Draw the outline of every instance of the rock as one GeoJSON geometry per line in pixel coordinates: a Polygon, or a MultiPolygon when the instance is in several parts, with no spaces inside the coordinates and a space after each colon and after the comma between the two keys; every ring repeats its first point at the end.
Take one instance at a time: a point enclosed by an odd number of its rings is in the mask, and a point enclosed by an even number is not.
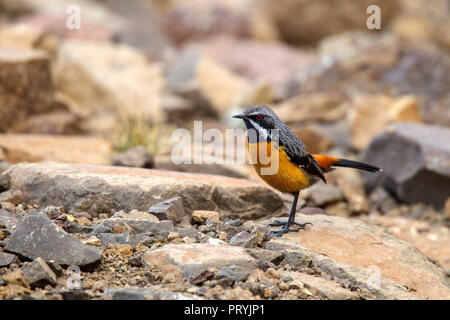
{"type": "Polygon", "coordinates": [[[194,244],[184,245],[168,244],[154,250],[149,250],[144,254],[143,259],[147,265],[164,269],[167,265],[171,265],[181,269],[184,277],[191,279],[198,275],[202,271],[209,268],[220,268],[232,265],[240,266],[244,270],[250,271],[256,267],[254,259],[241,247],[220,246],[204,243],[199,244],[195,243],[194,244]]]}
{"type": "Polygon", "coordinates": [[[104,115],[105,117],[112,116],[113,121],[102,128],[97,122],[93,125],[86,127],[93,132],[104,133],[104,129],[111,133],[117,126],[117,121],[123,120],[123,116],[130,117],[138,113],[142,119],[151,119],[155,122],[161,120],[160,103],[160,98],[165,86],[165,82],[157,65],[151,64],[144,54],[125,44],[116,44],[105,42],[97,42],[82,40],[71,40],[63,42],[58,55],[58,59],[55,65],[55,84],[58,90],[64,97],[70,107],[76,114],[87,117],[104,115]]]}
{"type": "Polygon", "coordinates": [[[422,117],[420,108],[416,97],[411,95],[393,98],[383,95],[370,95],[366,96],[358,96],[350,103],[354,106],[348,106],[351,111],[350,116],[350,128],[352,136],[352,146],[358,150],[364,150],[370,142],[374,136],[381,132],[387,125],[391,123],[408,121],[409,122],[422,122],[422,117]]]}
{"type": "Polygon", "coordinates": [[[334,184],[338,186],[343,196],[347,201],[350,214],[356,214],[367,213],[369,210],[369,204],[367,200],[367,196],[365,190],[364,182],[361,176],[361,172],[357,170],[347,170],[336,170],[330,173],[327,178],[327,181],[334,184]]]}
{"type": "Polygon", "coordinates": [[[238,281],[244,281],[248,278],[249,274],[249,271],[239,266],[234,265],[230,265],[230,266],[223,267],[218,270],[216,277],[218,280],[223,279],[227,279],[233,282],[238,281]]]}
{"type": "Polygon", "coordinates": [[[49,58],[44,52],[32,50],[10,49],[1,48],[0,53],[0,93],[0,104],[2,107],[0,110],[0,132],[14,132],[15,125],[25,122],[29,116],[57,110],[64,109],[64,107],[55,101],[53,85],[50,72],[49,58]]]}
{"type": "MultiPolygon", "coordinates": [[[[323,277],[329,277],[335,281],[359,288],[370,296],[373,295],[377,298],[399,299],[412,298],[448,299],[450,291],[442,270],[426,258],[410,243],[400,240],[380,227],[367,224],[358,220],[318,214],[307,216],[297,212],[296,222],[310,222],[314,225],[299,233],[288,233],[280,239],[276,238],[270,240],[266,245],[266,249],[284,252],[285,258],[280,265],[288,264],[295,268],[301,268],[305,266],[315,266],[320,269],[323,277]],[[375,286],[373,281],[380,284],[375,286]]],[[[262,221],[260,225],[265,225],[272,221],[262,221]]]]}
{"type": "Polygon", "coordinates": [[[256,247],[258,243],[258,239],[256,236],[252,235],[246,231],[243,231],[236,234],[230,239],[229,244],[232,246],[238,246],[246,248],[252,248],[256,247]]]}
{"type": "Polygon", "coordinates": [[[150,214],[154,215],[160,220],[169,220],[176,224],[181,221],[185,214],[184,206],[182,197],[174,197],[169,199],[168,199],[151,206],[148,210],[150,214]]]}
{"type": "Polygon", "coordinates": [[[319,154],[333,147],[336,143],[332,140],[333,137],[330,138],[328,133],[323,130],[319,126],[310,124],[299,129],[293,128],[293,130],[302,140],[308,147],[309,152],[315,154],[319,154]]]}
{"type": "Polygon", "coordinates": [[[371,205],[375,206],[375,209],[384,214],[386,214],[390,211],[394,209],[398,206],[396,202],[393,198],[385,189],[381,187],[378,187],[372,191],[370,195],[370,201],[371,205]]]}
{"type": "Polygon", "coordinates": [[[174,292],[164,289],[158,286],[151,286],[153,287],[143,288],[105,289],[105,295],[111,295],[113,300],[200,300],[199,296],[184,293],[174,292]]]}
{"type": "Polygon", "coordinates": [[[195,222],[201,224],[205,224],[207,219],[211,219],[220,220],[220,216],[218,212],[214,211],[201,210],[197,210],[192,212],[192,218],[194,221],[195,222]]]}
{"type": "Polygon", "coordinates": [[[402,10],[393,22],[392,27],[393,31],[401,37],[410,41],[419,42],[426,42],[432,41],[448,49],[450,46],[450,38],[445,31],[449,26],[448,16],[446,10],[448,3],[444,0],[437,0],[439,1],[422,3],[418,5],[407,1],[401,3],[402,10]],[[426,13],[433,12],[433,19],[429,19],[429,14],[426,13]]]}
{"type": "MultiPolygon", "coordinates": [[[[259,248],[250,248],[252,249],[247,249],[247,252],[254,258],[263,262],[267,262],[271,264],[278,265],[284,258],[284,254],[281,252],[275,252],[271,250],[267,250],[259,248]]],[[[262,270],[265,271],[267,270],[262,270]]]]}
{"type": "Polygon", "coordinates": [[[378,225],[385,228],[400,239],[407,241],[415,246],[422,253],[444,270],[450,270],[450,246],[447,245],[450,241],[450,230],[445,226],[434,225],[426,221],[419,221],[409,217],[397,217],[372,214],[364,217],[364,221],[373,224],[378,225]]]}
{"type": "Polygon", "coordinates": [[[34,164],[17,164],[9,168],[6,173],[9,177],[14,190],[28,190],[23,196],[24,202],[31,205],[36,204],[43,208],[49,205],[64,206],[66,212],[83,211],[87,212],[93,216],[103,213],[111,214],[120,210],[130,211],[134,209],[145,211],[151,206],[165,199],[178,196],[183,197],[184,210],[189,214],[194,210],[214,210],[224,214],[228,218],[253,219],[278,212],[283,208],[283,203],[277,194],[265,186],[247,180],[202,174],[195,174],[156,170],[152,170],[132,168],[51,163],[36,163],[34,164]]]}
{"type": "Polygon", "coordinates": [[[61,230],[44,215],[40,214],[29,214],[20,219],[10,239],[5,248],[6,251],[15,253],[30,259],[34,259],[40,257],[46,261],[55,260],[58,264],[67,266],[70,265],[84,266],[93,264],[99,262],[102,258],[102,251],[97,248],[84,245],[77,239],[61,230]]]}
{"type": "MultiPolygon", "coordinates": [[[[147,234],[135,234],[129,231],[119,234],[105,233],[99,233],[95,236],[100,242],[99,246],[115,245],[119,244],[131,246],[133,249],[137,249],[141,245],[146,245],[146,244],[150,246],[152,243],[152,238],[147,234]]],[[[93,240],[92,239],[91,245],[95,244],[97,246],[98,242],[93,240]]],[[[85,243],[89,245],[89,242],[85,243]]]]}
{"type": "Polygon", "coordinates": [[[54,272],[57,277],[61,277],[63,274],[63,270],[61,266],[55,261],[53,260],[51,260],[47,262],[47,264],[53,272],[54,272]]]}
{"type": "Polygon", "coordinates": [[[448,220],[450,220],[450,197],[448,198],[447,199],[445,203],[444,212],[444,218],[448,220]]]}
{"type": "Polygon", "coordinates": [[[71,3],[67,1],[56,1],[51,5],[39,1],[27,0],[26,3],[31,9],[32,13],[20,17],[19,21],[26,23],[37,29],[41,29],[47,33],[54,34],[62,38],[77,38],[90,39],[100,41],[112,40],[115,33],[124,23],[123,19],[119,16],[115,14],[102,4],[88,1],[81,1],[78,5],[81,12],[84,12],[82,25],[84,24],[85,30],[81,27],[80,29],[75,28],[73,29],[66,26],[68,14],[66,12],[67,6],[71,3]]]}
{"type": "Polygon", "coordinates": [[[339,188],[331,184],[325,184],[317,183],[308,189],[309,198],[312,202],[312,205],[317,206],[323,206],[331,203],[336,202],[342,199],[342,195],[339,188]]]}
{"type": "Polygon", "coordinates": [[[198,285],[202,285],[205,281],[213,279],[215,275],[214,272],[207,270],[205,270],[200,273],[200,274],[196,276],[191,280],[190,281],[191,284],[198,285]]]}
{"type": "Polygon", "coordinates": [[[159,220],[157,217],[152,214],[148,213],[149,212],[139,211],[134,209],[129,212],[121,211],[116,212],[113,216],[112,218],[119,218],[123,219],[134,220],[149,221],[158,222],[159,220]]]}
{"type": "MultiPolygon", "coordinates": [[[[247,168],[237,168],[236,166],[224,163],[225,164],[210,163],[212,164],[177,164],[173,163],[170,156],[163,156],[165,155],[158,156],[158,154],[155,158],[155,168],[165,170],[185,172],[199,173],[220,175],[225,176],[236,178],[248,178],[247,168]]],[[[206,155],[203,155],[204,159],[206,158],[206,155]]]]}
{"type": "Polygon", "coordinates": [[[273,86],[285,83],[292,75],[297,70],[311,63],[315,58],[313,54],[303,51],[280,42],[265,42],[248,39],[241,39],[228,36],[220,36],[201,42],[205,52],[211,56],[214,60],[223,65],[237,74],[250,80],[262,83],[267,83],[273,86]]]}
{"type": "Polygon", "coordinates": [[[72,163],[108,164],[111,150],[111,144],[106,140],[101,138],[80,136],[64,136],[42,135],[5,134],[0,136],[0,148],[4,148],[6,157],[10,163],[23,162],[52,161],[72,163]]]}
{"type": "MultiPolygon", "coordinates": [[[[444,125],[450,124],[448,89],[450,82],[450,76],[439,71],[450,68],[450,59],[447,54],[435,47],[416,44],[407,44],[394,38],[384,37],[375,37],[363,46],[359,45],[362,33],[341,35],[350,39],[333,48],[332,54],[324,53],[315,63],[298,71],[285,89],[287,97],[300,97],[313,94],[320,96],[333,94],[339,97],[340,102],[354,101],[359,96],[367,96],[388,95],[387,99],[380,98],[376,100],[388,102],[392,99],[409,95],[413,95],[417,100],[424,121],[444,125]],[[344,56],[338,55],[346,51],[344,56]]],[[[371,131],[384,121],[386,115],[390,119],[410,117],[404,111],[416,109],[414,100],[408,99],[393,104],[395,112],[388,115],[379,113],[373,124],[368,121],[371,131]]],[[[361,114],[367,113],[374,114],[378,111],[361,106],[361,114]]],[[[347,111],[348,103],[343,103],[342,108],[347,111]]],[[[365,131],[361,125],[359,132],[365,131]]],[[[295,119],[301,116],[292,114],[295,119]]]]}
{"type": "Polygon", "coordinates": [[[5,191],[9,189],[9,177],[6,175],[0,174],[0,193],[5,191]]]}
{"type": "Polygon", "coordinates": [[[0,196],[0,202],[4,202],[3,203],[7,202],[17,205],[22,201],[22,194],[20,191],[16,190],[15,191],[11,190],[7,190],[7,191],[1,193],[0,196]]]}
{"type": "Polygon", "coordinates": [[[156,60],[160,60],[173,50],[170,41],[162,32],[158,23],[159,18],[153,5],[148,1],[136,1],[132,3],[127,3],[107,0],[103,3],[125,22],[118,29],[114,39],[120,43],[125,43],[136,48],[144,52],[156,60]],[[146,39],[152,39],[152,41],[146,41],[146,39]]]}
{"type": "Polygon", "coordinates": [[[306,0],[289,0],[275,1],[273,0],[260,3],[257,1],[255,10],[259,10],[263,12],[265,17],[285,41],[300,44],[312,44],[316,43],[325,37],[334,34],[338,34],[348,30],[359,29],[366,30],[366,20],[369,15],[365,12],[370,5],[377,5],[381,8],[382,26],[388,25],[397,11],[398,4],[394,2],[386,2],[378,0],[372,1],[366,0],[355,3],[351,1],[326,1],[310,2],[306,0]]]}
{"type": "Polygon", "coordinates": [[[20,262],[18,258],[15,255],[3,252],[0,252],[0,268],[5,267],[7,267],[13,263],[19,264],[18,263],[20,262]]]}
{"type": "Polygon", "coordinates": [[[36,49],[37,45],[41,40],[44,35],[40,29],[34,28],[27,24],[21,23],[14,23],[7,25],[3,26],[0,30],[0,46],[3,47],[17,49],[27,49],[29,50],[36,49]]]}
{"type": "Polygon", "coordinates": [[[17,217],[8,211],[3,209],[0,209],[0,223],[5,225],[5,228],[10,231],[14,229],[16,225],[18,220],[17,217]]]}
{"type": "Polygon", "coordinates": [[[249,31],[250,17],[249,13],[250,5],[250,1],[233,1],[221,2],[208,0],[199,2],[172,1],[168,3],[152,0],[151,2],[159,15],[160,27],[165,35],[169,37],[177,45],[194,40],[215,37],[222,34],[227,34],[239,36],[243,36],[247,35],[249,31]]]}
{"type": "Polygon", "coordinates": [[[291,272],[290,274],[294,281],[298,281],[303,283],[304,287],[310,291],[314,295],[320,296],[326,299],[335,300],[356,300],[360,298],[356,293],[344,288],[340,285],[335,282],[324,279],[320,277],[313,276],[306,274],[298,272],[291,272]]]}
{"type": "Polygon", "coordinates": [[[116,154],[112,156],[111,163],[112,165],[117,166],[133,167],[142,168],[153,168],[154,164],[153,158],[143,146],[139,146],[120,154],[116,154]]]}
{"type": "Polygon", "coordinates": [[[22,270],[29,283],[31,287],[43,287],[47,285],[56,285],[57,278],[55,274],[45,262],[42,258],[39,257],[34,260],[27,266],[22,270]]]}
{"type": "Polygon", "coordinates": [[[52,135],[75,135],[83,133],[83,129],[80,124],[82,118],[69,111],[57,111],[41,114],[34,115],[29,117],[26,122],[18,124],[14,127],[14,132],[20,133],[52,135]]]}
{"type": "Polygon", "coordinates": [[[409,123],[401,123],[390,127],[373,140],[366,151],[363,160],[383,169],[383,175],[379,177],[365,175],[367,185],[371,188],[376,184],[382,184],[399,199],[408,203],[421,202],[434,205],[438,208],[442,208],[448,196],[448,187],[450,183],[450,165],[448,161],[450,154],[450,129],[443,127],[409,123]],[[402,150],[402,152],[393,152],[393,150],[402,150]]]}
{"type": "Polygon", "coordinates": [[[203,53],[197,48],[193,47],[185,49],[170,67],[167,73],[167,82],[171,91],[179,95],[192,101],[194,106],[199,110],[201,110],[204,116],[222,114],[233,107],[238,106],[245,101],[246,96],[250,94],[252,87],[248,80],[235,74],[223,66],[218,64],[211,58],[203,53]]]}
{"type": "Polygon", "coordinates": [[[330,93],[319,94],[315,93],[310,93],[306,94],[300,95],[284,101],[274,107],[274,110],[280,118],[282,120],[288,124],[297,123],[304,123],[309,121],[334,122],[342,118],[345,114],[347,110],[345,106],[341,102],[341,98],[334,94],[330,93]]]}
{"type": "Polygon", "coordinates": [[[150,233],[157,235],[161,235],[167,237],[170,232],[174,229],[173,223],[170,221],[165,221],[157,222],[149,220],[137,220],[118,218],[104,219],[101,224],[95,229],[93,233],[98,235],[102,233],[123,233],[127,231],[132,231],[133,234],[150,233]]]}
{"type": "Polygon", "coordinates": [[[84,244],[89,246],[100,247],[102,245],[102,241],[97,237],[95,236],[91,236],[91,237],[83,241],[84,244]]]}

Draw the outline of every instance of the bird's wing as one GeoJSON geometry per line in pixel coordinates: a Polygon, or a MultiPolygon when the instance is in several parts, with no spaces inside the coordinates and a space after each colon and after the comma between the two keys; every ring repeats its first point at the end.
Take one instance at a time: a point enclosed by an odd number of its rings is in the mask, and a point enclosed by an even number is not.
{"type": "Polygon", "coordinates": [[[314,175],[318,177],[326,183],[325,177],[321,168],[317,162],[312,155],[308,152],[307,148],[301,139],[291,130],[289,128],[284,132],[280,132],[281,139],[280,140],[280,144],[283,148],[286,153],[289,157],[291,161],[303,169],[309,174],[314,175]]]}

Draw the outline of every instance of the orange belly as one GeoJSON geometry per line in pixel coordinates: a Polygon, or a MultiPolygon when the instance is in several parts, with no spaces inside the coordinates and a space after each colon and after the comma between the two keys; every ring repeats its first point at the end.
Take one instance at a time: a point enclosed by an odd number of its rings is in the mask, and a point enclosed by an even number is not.
{"type": "Polygon", "coordinates": [[[291,162],[288,156],[284,151],[282,147],[277,148],[269,142],[263,142],[259,143],[248,144],[250,160],[259,176],[268,184],[281,192],[290,193],[295,192],[310,186],[312,182],[312,180],[304,170],[291,162]],[[278,169],[276,171],[268,170],[271,167],[278,169]],[[278,160],[278,166],[272,162],[278,160]],[[265,174],[269,171],[271,174],[265,174]]]}

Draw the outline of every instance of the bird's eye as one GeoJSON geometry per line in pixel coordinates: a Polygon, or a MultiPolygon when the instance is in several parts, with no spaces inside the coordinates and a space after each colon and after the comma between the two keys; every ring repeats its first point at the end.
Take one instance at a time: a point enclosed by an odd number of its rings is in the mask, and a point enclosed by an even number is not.
{"type": "Polygon", "coordinates": [[[256,118],[258,121],[262,120],[262,115],[257,115],[256,118]]]}

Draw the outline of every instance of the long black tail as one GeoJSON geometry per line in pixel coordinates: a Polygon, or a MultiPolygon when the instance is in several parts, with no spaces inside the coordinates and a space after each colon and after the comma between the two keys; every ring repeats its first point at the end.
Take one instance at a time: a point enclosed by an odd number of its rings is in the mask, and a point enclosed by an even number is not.
{"type": "Polygon", "coordinates": [[[356,161],[344,159],[339,159],[339,161],[333,163],[332,166],[354,168],[371,172],[383,172],[380,168],[364,163],[356,161]]]}

